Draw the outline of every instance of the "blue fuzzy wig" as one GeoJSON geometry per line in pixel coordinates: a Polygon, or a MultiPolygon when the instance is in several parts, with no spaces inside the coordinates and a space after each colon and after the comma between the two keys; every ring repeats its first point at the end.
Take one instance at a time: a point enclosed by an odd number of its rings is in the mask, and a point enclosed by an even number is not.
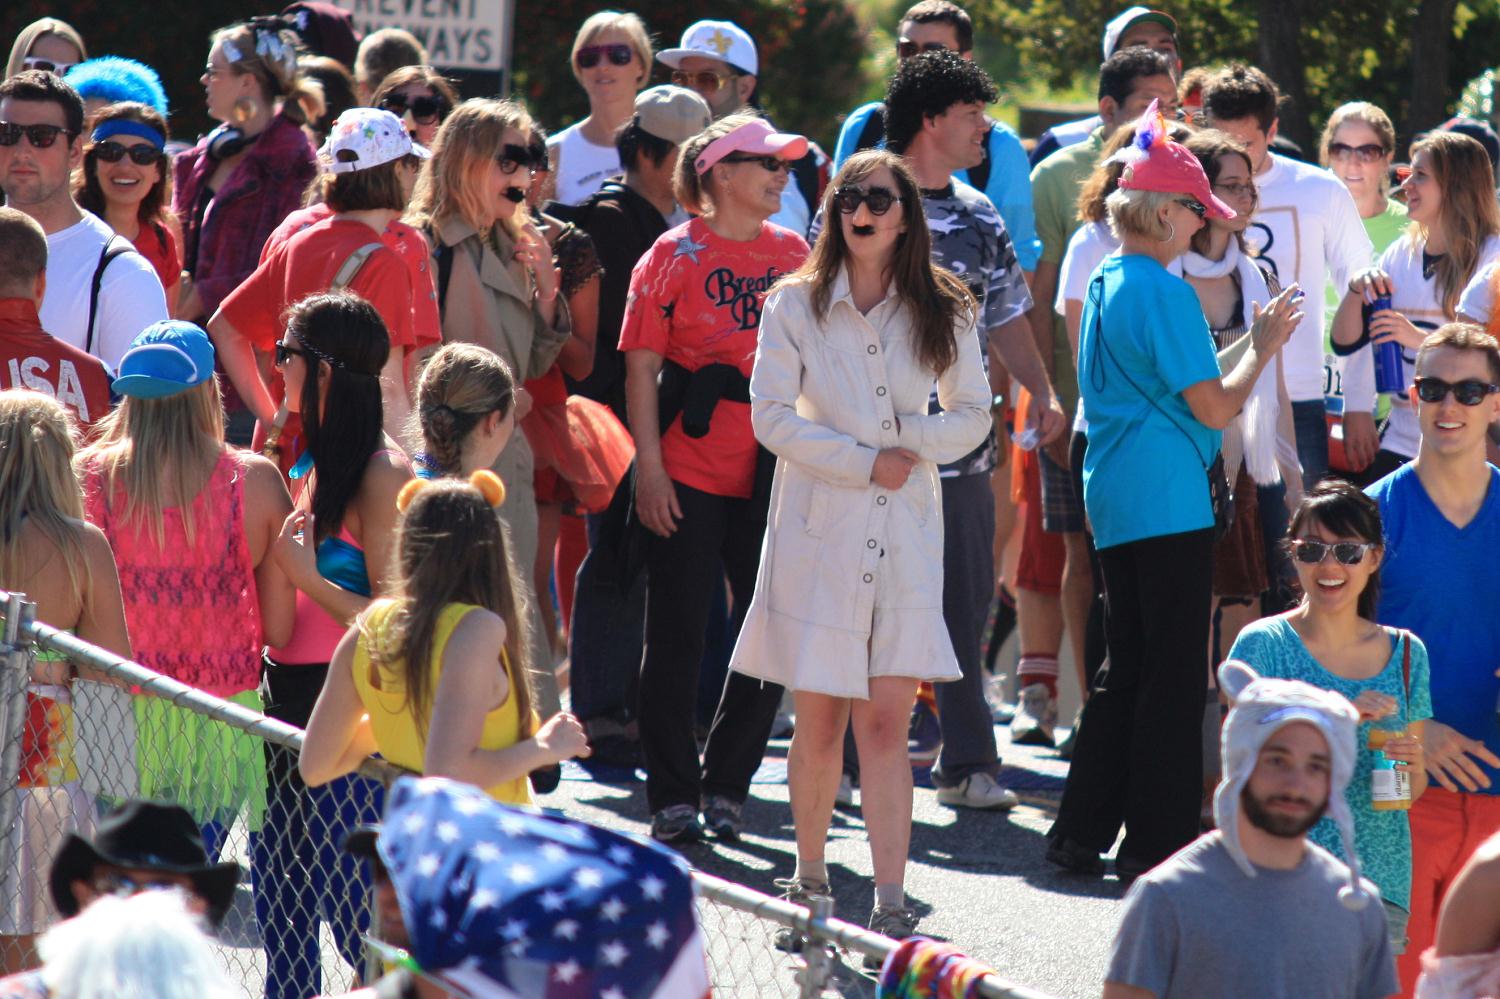
{"type": "Polygon", "coordinates": [[[106,56],[87,60],[72,67],[65,75],[65,81],[76,89],[84,100],[102,100],[111,103],[123,101],[135,101],[153,108],[165,117],[168,113],[167,97],[158,75],[151,67],[131,59],[113,56],[106,56]]]}

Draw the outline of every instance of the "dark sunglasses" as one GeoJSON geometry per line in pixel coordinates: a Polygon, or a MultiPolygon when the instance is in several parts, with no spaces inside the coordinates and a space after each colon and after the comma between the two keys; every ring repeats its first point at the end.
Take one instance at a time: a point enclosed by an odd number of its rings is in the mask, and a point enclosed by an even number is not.
{"type": "Polygon", "coordinates": [[[67,134],[70,140],[79,133],[63,127],[49,124],[36,124],[24,125],[8,122],[0,122],[0,146],[13,146],[18,144],[23,134],[34,148],[43,149],[51,147],[60,134],[67,134]]]}
{"type": "Polygon", "coordinates": [[[605,57],[613,66],[627,66],[633,61],[635,53],[628,44],[616,44],[583,46],[576,52],[575,61],[579,68],[588,69],[595,67],[605,57]]]}
{"type": "Polygon", "coordinates": [[[1329,145],[1328,150],[1330,158],[1343,159],[1352,156],[1362,163],[1372,163],[1377,161],[1387,154],[1387,150],[1381,144],[1365,144],[1357,146],[1353,146],[1343,143],[1336,142],[1329,145]]]}
{"type": "Polygon", "coordinates": [[[1368,551],[1377,546],[1370,543],[1341,542],[1329,543],[1314,540],[1300,539],[1293,542],[1292,549],[1293,556],[1298,562],[1309,565],[1321,564],[1331,550],[1338,563],[1351,566],[1360,564],[1368,551]]]}
{"type": "Polygon", "coordinates": [[[1178,204],[1186,208],[1197,216],[1200,220],[1205,219],[1208,211],[1207,207],[1196,199],[1190,198],[1175,199],[1178,204]]]}
{"type": "Polygon", "coordinates": [[[78,63],[57,62],[40,57],[28,56],[23,59],[23,69],[50,72],[58,76],[62,76],[78,63]]]}
{"type": "Polygon", "coordinates": [[[94,144],[92,150],[98,160],[110,163],[117,163],[127,156],[135,165],[146,166],[154,165],[164,158],[164,151],[149,145],[138,145],[126,146],[112,140],[105,140],[94,144]]]}
{"type": "Polygon", "coordinates": [[[770,155],[755,155],[741,154],[725,156],[721,162],[728,163],[756,163],[769,172],[787,171],[791,170],[791,163],[778,157],[770,155]]]}
{"type": "Polygon", "coordinates": [[[1421,401],[1429,403],[1440,403],[1451,392],[1460,404],[1471,407],[1477,406],[1490,394],[1500,392],[1500,386],[1475,379],[1468,379],[1453,383],[1431,377],[1418,377],[1414,381],[1418,396],[1421,401]]]}
{"type": "Polygon", "coordinates": [[[842,214],[854,214],[861,204],[865,204],[873,215],[884,216],[895,203],[903,202],[902,198],[884,187],[875,187],[865,190],[855,187],[840,187],[834,192],[833,205],[842,214]]]}
{"type": "Polygon", "coordinates": [[[415,122],[421,125],[429,125],[443,120],[449,109],[446,100],[429,96],[421,96],[409,99],[404,94],[389,94],[380,101],[381,108],[401,117],[409,110],[415,122]]]}
{"type": "Polygon", "coordinates": [[[716,92],[720,89],[732,78],[732,74],[721,74],[708,70],[692,72],[678,70],[671,73],[671,83],[700,91],[716,92]]]}
{"type": "Polygon", "coordinates": [[[277,341],[274,350],[274,366],[279,367],[285,366],[293,356],[307,357],[306,351],[291,346],[283,342],[277,341]]]}
{"type": "Polygon", "coordinates": [[[928,42],[919,44],[907,38],[899,38],[897,44],[897,54],[900,59],[907,59],[925,51],[938,51],[947,50],[947,46],[940,42],[928,42]]]}
{"type": "MultiPolygon", "coordinates": [[[[523,168],[534,172],[538,166],[531,147],[514,144],[505,144],[496,157],[502,173],[506,175],[511,175],[523,168]]],[[[543,161],[545,161],[545,152],[543,152],[543,161]]]]}

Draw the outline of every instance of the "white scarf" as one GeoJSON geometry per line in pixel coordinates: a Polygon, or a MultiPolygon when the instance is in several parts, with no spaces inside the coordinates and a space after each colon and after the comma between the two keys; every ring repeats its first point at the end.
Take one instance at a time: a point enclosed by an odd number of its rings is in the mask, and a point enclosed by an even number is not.
{"type": "MultiPolygon", "coordinates": [[[[1226,470],[1232,490],[1242,460],[1252,479],[1259,485],[1274,485],[1282,480],[1276,459],[1277,426],[1279,411],[1275,363],[1269,363],[1257,379],[1243,408],[1231,428],[1239,433],[1225,433],[1223,444],[1226,470]]],[[[1232,238],[1221,261],[1212,261],[1190,250],[1179,258],[1170,269],[1200,279],[1223,277],[1237,270],[1243,309],[1241,324],[1248,330],[1253,321],[1253,303],[1266,304],[1272,297],[1263,274],[1251,258],[1241,251],[1237,240],[1232,238]]]]}

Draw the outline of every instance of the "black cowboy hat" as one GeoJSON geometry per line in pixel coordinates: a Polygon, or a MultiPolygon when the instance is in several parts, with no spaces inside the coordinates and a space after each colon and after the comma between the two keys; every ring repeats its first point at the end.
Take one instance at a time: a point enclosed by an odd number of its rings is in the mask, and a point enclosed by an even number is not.
{"type": "Polygon", "coordinates": [[[75,916],[80,909],[71,887],[74,881],[89,882],[98,864],[187,875],[193,883],[195,892],[206,901],[210,922],[217,927],[231,906],[241,870],[237,862],[210,864],[197,823],[184,808],[168,803],[130,800],[99,822],[92,842],[75,833],[67,835],[50,871],[50,892],[56,908],[65,917],[75,916]]]}

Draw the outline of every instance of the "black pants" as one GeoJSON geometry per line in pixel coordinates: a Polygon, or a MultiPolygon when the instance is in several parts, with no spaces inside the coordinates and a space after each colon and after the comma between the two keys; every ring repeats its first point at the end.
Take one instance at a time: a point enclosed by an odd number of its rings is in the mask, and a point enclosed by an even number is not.
{"type": "Polygon", "coordinates": [[[701,775],[693,726],[699,674],[717,572],[727,576],[733,608],[729,624],[731,640],[738,635],[755,585],[765,525],[764,512],[751,500],[718,496],[673,483],[683,515],[671,537],[650,536],[647,558],[646,631],[638,695],[640,741],[647,772],[647,800],[653,813],[674,804],[699,805],[701,795],[721,795],[741,802],[762,759],[783,688],[731,672],[727,677],[705,749],[701,775]]]}
{"type": "MultiPolygon", "coordinates": [[[[1093,592],[1085,633],[1084,656],[1084,676],[1090,692],[1094,689],[1098,672],[1105,660],[1107,649],[1105,626],[1106,615],[1103,594],[1103,576],[1091,530],[1085,529],[1084,534],[1085,543],[1089,555],[1093,592]]],[[[1087,446],[1087,431],[1074,431],[1070,440],[1070,473],[1078,503],[1083,504],[1084,489],[1083,472],[1087,446]]]]}
{"type": "Polygon", "coordinates": [[[1099,550],[1108,610],[1106,623],[1109,661],[1086,707],[1059,813],[1052,832],[1103,853],[1112,845],[1123,821],[1127,833],[1119,854],[1138,864],[1155,865],[1197,836],[1202,788],[1202,731],[1212,574],[1212,529],[1147,538],[1099,550]]]}

